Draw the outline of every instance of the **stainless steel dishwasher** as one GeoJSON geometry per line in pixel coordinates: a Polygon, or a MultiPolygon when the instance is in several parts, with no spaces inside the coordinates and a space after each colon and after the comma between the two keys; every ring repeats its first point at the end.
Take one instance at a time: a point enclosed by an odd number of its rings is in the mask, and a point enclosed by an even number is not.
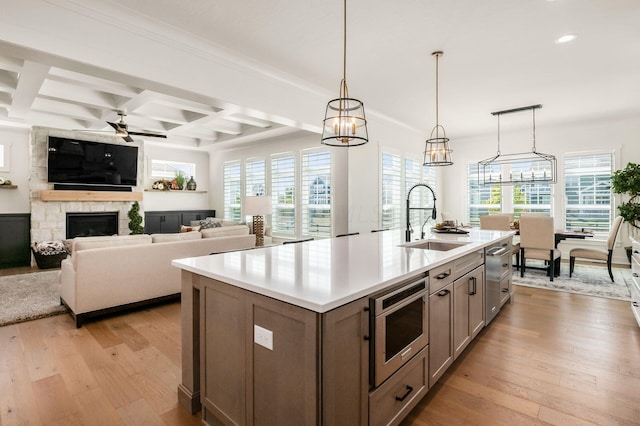
{"type": "Polygon", "coordinates": [[[502,242],[486,248],[485,257],[486,276],[485,297],[485,320],[487,325],[497,315],[500,309],[501,281],[511,273],[511,260],[512,252],[511,245],[507,242],[502,242]]]}

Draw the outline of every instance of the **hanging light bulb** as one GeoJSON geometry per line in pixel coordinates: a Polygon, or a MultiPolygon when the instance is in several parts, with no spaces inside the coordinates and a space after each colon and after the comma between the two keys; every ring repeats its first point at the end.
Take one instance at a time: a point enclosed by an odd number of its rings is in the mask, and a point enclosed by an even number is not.
{"type": "Polygon", "coordinates": [[[431,53],[436,59],[436,126],[431,130],[430,138],[426,140],[423,166],[444,166],[453,164],[451,157],[452,150],[450,149],[448,144],[449,140],[446,136],[445,128],[439,124],[439,118],[438,111],[439,103],[438,80],[439,74],[438,63],[439,57],[443,54],[442,50],[431,53]]]}
{"type": "Polygon", "coordinates": [[[357,99],[349,97],[348,89],[346,79],[346,0],[344,0],[344,17],[343,22],[344,26],[343,39],[343,77],[340,84],[340,91],[339,98],[329,101],[326,110],[323,126],[322,143],[326,145],[335,146],[346,147],[362,145],[368,142],[367,124],[364,109],[363,103],[357,99]]]}

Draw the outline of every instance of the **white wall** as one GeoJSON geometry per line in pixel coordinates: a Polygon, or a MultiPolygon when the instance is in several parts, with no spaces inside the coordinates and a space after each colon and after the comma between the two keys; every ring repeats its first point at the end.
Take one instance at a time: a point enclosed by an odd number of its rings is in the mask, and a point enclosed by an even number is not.
{"type": "Polygon", "coordinates": [[[12,184],[19,187],[16,189],[0,189],[0,214],[15,213],[27,213],[31,212],[29,200],[29,177],[30,173],[29,142],[30,129],[16,128],[0,127],[0,141],[4,144],[10,144],[10,156],[9,160],[10,170],[7,172],[0,172],[0,177],[11,180],[12,184]]]}
{"type": "Polygon", "coordinates": [[[182,210],[193,209],[209,209],[210,186],[209,167],[209,153],[204,151],[197,151],[163,147],[161,142],[145,142],[145,163],[144,188],[149,189],[155,179],[150,177],[151,160],[166,160],[196,164],[196,175],[194,179],[197,184],[197,191],[171,191],[155,192],[145,191],[143,197],[144,211],[182,210]]]}

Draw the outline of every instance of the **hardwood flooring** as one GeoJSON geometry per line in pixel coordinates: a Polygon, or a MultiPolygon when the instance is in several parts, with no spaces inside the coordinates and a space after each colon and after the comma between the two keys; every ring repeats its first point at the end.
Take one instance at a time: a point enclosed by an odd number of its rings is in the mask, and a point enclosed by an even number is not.
{"type": "MultiPolygon", "coordinates": [[[[443,425],[462,424],[477,425],[582,424],[623,425],[640,424],[640,331],[626,302],[516,286],[514,299],[478,337],[402,424],[407,425],[443,425]]],[[[191,416],[178,406],[176,389],[180,379],[180,304],[173,303],[90,322],[78,330],[67,314],[0,328],[0,425],[119,425],[180,425],[201,424],[199,416],[191,416]]]]}
{"type": "Polygon", "coordinates": [[[640,425],[640,329],[632,316],[628,302],[516,286],[513,304],[507,304],[498,316],[477,338],[405,420],[402,425],[525,425],[542,424],[565,425],[640,425]]]}

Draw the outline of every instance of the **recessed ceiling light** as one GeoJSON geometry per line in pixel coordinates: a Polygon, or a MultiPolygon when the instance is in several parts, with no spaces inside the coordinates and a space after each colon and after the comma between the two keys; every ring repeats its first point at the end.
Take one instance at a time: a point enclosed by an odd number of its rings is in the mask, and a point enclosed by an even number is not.
{"type": "Polygon", "coordinates": [[[559,44],[566,43],[570,42],[576,39],[577,36],[574,34],[566,34],[568,35],[564,35],[555,40],[555,43],[559,44]]]}

